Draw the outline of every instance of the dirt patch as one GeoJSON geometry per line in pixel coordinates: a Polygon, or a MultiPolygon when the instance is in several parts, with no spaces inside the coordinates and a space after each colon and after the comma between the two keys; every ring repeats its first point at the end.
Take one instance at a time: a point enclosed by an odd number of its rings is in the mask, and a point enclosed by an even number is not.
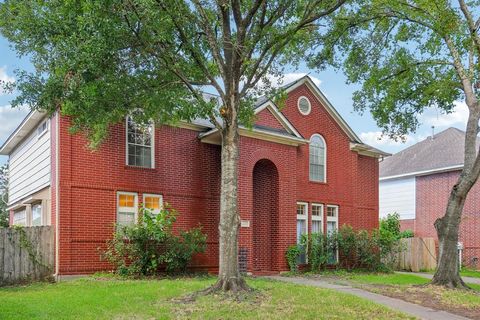
{"type": "Polygon", "coordinates": [[[363,284],[354,286],[376,293],[410,302],[437,310],[441,310],[466,317],[472,319],[480,320],[480,304],[475,301],[469,301],[472,299],[464,299],[467,301],[462,301],[462,299],[454,299],[458,295],[462,296],[469,295],[474,298],[477,296],[480,298],[480,294],[476,292],[466,292],[462,290],[448,289],[442,288],[437,286],[427,285],[397,286],[389,285],[367,285],[363,284]]]}

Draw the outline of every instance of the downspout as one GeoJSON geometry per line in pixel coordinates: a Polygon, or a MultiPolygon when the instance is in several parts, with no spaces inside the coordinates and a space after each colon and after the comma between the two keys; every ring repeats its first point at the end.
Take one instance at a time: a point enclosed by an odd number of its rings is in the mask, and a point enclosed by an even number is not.
{"type": "Polygon", "coordinates": [[[60,231],[59,226],[59,172],[59,144],[60,146],[59,139],[59,125],[60,121],[59,120],[60,114],[58,110],[55,115],[55,272],[54,276],[56,280],[58,280],[59,268],[59,235],[60,231]]]}

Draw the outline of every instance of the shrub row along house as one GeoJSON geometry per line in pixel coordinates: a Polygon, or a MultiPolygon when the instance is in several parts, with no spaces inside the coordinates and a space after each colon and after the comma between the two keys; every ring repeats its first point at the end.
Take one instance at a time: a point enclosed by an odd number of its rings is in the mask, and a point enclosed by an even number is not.
{"type": "MultiPolygon", "coordinates": [[[[112,127],[109,138],[95,152],[88,149],[86,140],[81,134],[69,134],[70,119],[57,113],[48,118],[41,112],[33,110],[2,146],[0,154],[9,155],[10,169],[9,205],[12,224],[31,226],[52,224],[55,229],[56,275],[91,273],[111,268],[100,256],[99,250],[112,235],[115,224],[129,224],[137,222],[140,203],[155,210],[167,202],[180,213],[175,228],[189,228],[201,225],[208,237],[206,253],[195,258],[192,267],[213,272],[218,269],[218,233],[220,182],[220,134],[208,121],[200,119],[172,126],[142,128],[129,119],[112,127]]],[[[342,224],[349,224],[358,229],[378,228],[378,158],[387,154],[362,143],[308,76],[304,77],[284,87],[288,98],[281,112],[273,102],[266,99],[260,100],[255,106],[256,120],[253,129],[241,128],[240,151],[239,204],[241,223],[239,252],[241,269],[258,274],[288,270],[284,254],[288,246],[295,243],[301,234],[336,229],[342,224]]]]}
{"type": "MultiPolygon", "coordinates": [[[[380,163],[380,217],[384,217],[390,213],[397,212],[400,216],[402,230],[411,229],[417,237],[437,237],[433,222],[445,214],[449,194],[463,168],[465,132],[455,128],[449,128],[422,141],[386,159],[380,163]]],[[[475,267],[480,267],[480,213],[479,209],[480,195],[480,184],[476,183],[466,199],[460,226],[459,239],[464,249],[462,257],[463,264],[475,267]]],[[[480,144],[480,139],[477,140],[477,149],[480,144]]]]}

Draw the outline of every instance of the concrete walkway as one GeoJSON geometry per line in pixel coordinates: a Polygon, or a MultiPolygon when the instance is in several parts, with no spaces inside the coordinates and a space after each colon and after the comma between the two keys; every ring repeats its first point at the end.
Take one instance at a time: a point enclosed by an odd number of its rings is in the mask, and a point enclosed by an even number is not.
{"type": "MultiPolygon", "coordinates": [[[[414,275],[422,277],[429,279],[431,279],[433,278],[433,274],[428,273],[416,272],[395,272],[401,274],[414,275]]],[[[475,284],[479,284],[480,286],[480,278],[468,277],[466,277],[462,276],[463,281],[468,284],[468,283],[475,284]]]]}
{"type": "Polygon", "coordinates": [[[346,285],[338,285],[321,280],[298,277],[269,276],[268,278],[280,281],[329,289],[357,296],[385,306],[390,308],[416,317],[420,319],[433,320],[464,320],[469,318],[467,318],[443,311],[437,310],[411,303],[402,300],[389,297],[346,285]]]}

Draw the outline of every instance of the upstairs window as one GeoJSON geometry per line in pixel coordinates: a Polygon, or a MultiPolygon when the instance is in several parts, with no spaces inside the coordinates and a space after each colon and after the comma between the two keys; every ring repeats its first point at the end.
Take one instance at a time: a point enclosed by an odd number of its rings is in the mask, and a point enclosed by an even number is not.
{"type": "Polygon", "coordinates": [[[307,115],[310,114],[311,109],[311,105],[309,100],[307,97],[303,96],[302,96],[298,99],[297,103],[299,112],[303,115],[307,115]]]}
{"type": "Polygon", "coordinates": [[[148,168],[154,168],[154,128],[153,124],[141,124],[137,123],[129,116],[127,119],[127,165],[148,168]]]}
{"type": "Polygon", "coordinates": [[[326,147],[325,142],[322,136],[315,133],[310,139],[309,150],[309,175],[310,181],[321,182],[326,182],[326,147]]]}
{"type": "Polygon", "coordinates": [[[37,127],[37,137],[40,138],[41,136],[47,132],[48,128],[48,120],[49,119],[45,120],[37,127]]]}

